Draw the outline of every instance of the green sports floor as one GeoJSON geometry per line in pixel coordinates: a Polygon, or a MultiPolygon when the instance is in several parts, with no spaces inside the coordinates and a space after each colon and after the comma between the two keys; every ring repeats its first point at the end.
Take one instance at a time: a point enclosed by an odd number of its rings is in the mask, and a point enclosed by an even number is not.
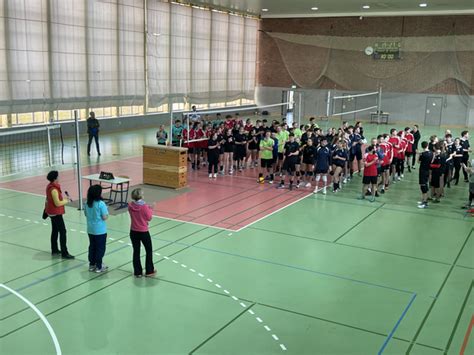
{"type": "MultiPolygon", "coordinates": [[[[68,206],[65,218],[68,229],[68,246],[76,260],[64,261],[49,254],[50,225],[39,218],[45,197],[0,188],[0,283],[14,290],[33,303],[46,318],[54,331],[63,354],[409,354],[415,355],[474,354],[474,336],[471,332],[474,308],[474,245],[473,220],[460,208],[467,200],[467,183],[446,190],[446,199],[424,211],[416,208],[419,194],[416,170],[373,203],[356,200],[362,185],[358,176],[338,194],[311,195],[237,232],[156,217],[150,222],[157,278],[137,279],[132,278],[131,251],[128,235],[129,219],[127,213],[111,216],[108,222],[108,243],[104,261],[109,267],[107,274],[88,273],[86,222],[80,212],[68,206]]],[[[30,307],[6,289],[0,288],[0,354],[56,354],[54,343],[46,325],[30,307]]],[[[103,162],[139,155],[141,144],[153,142],[154,129],[103,135],[103,162]],[[121,148],[120,154],[111,154],[121,148]]],[[[366,125],[366,137],[369,138],[391,127],[366,125]]],[[[433,133],[443,133],[440,129],[422,128],[423,138],[433,133]]],[[[30,173],[43,179],[44,169],[30,173]]]]}

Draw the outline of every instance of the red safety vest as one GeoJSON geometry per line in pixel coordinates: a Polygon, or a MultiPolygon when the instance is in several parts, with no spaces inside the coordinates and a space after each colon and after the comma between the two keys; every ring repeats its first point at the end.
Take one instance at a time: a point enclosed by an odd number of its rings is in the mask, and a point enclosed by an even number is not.
{"type": "Polygon", "coordinates": [[[46,188],[46,201],[45,210],[48,215],[61,215],[65,214],[65,210],[64,206],[59,206],[59,207],[55,205],[52,196],[52,190],[55,189],[58,191],[59,200],[63,200],[62,192],[59,184],[55,183],[49,183],[46,188]]]}

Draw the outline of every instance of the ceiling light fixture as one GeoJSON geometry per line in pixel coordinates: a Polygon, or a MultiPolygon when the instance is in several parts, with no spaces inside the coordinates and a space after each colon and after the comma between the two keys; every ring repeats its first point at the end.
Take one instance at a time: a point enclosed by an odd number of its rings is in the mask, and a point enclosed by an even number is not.
{"type": "Polygon", "coordinates": [[[312,7],[311,10],[316,11],[318,10],[318,7],[312,7]]]}
{"type": "Polygon", "coordinates": [[[364,4],[363,9],[370,9],[370,6],[369,5],[365,5],[364,4]]]}
{"type": "Polygon", "coordinates": [[[264,8],[260,11],[265,12],[267,12],[270,11],[266,8],[264,8]]]}
{"type": "Polygon", "coordinates": [[[427,7],[428,6],[427,3],[421,3],[420,2],[419,7],[427,7]]]}

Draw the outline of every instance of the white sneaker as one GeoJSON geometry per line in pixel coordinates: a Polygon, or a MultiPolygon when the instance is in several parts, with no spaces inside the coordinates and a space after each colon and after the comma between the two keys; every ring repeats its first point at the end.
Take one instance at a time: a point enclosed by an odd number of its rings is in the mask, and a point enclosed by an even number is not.
{"type": "Polygon", "coordinates": [[[347,178],[344,178],[342,182],[344,184],[348,183],[347,182],[347,178]]]}
{"type": "Polygon", "coordinates": [[[213,175],[211,174],[209,174],[209,178],[211,179],[213,175]]]}
{"type": "Polygon", "coordinates": [[[102,273],[107,271],[108,270],[108,266],[107,266],[103,264],[101,268],[100,269],[96,269],[95,272],[98,273],[102,273]]]}
{"type": "Polygon", "coordinates": [[[214,179],[218,178],[217,177],[217,173],[214,173],[213,176],[214,179]]]}
{"type": "Polygon", "coordinates": [[[230,176],[231,175],[234,173],[233,169],[230,169],[229,172],[230,176]]]}
{"type": "Polygon", "coordinates": [[[315,194],[319,193],[318,192],[318,190],[316,187],[313,192],[315,194]]]}
{"type": "Polygon", "coordinates": [[[401,179],[401,177],[399,175],[397,178],[397,181],[400,181],[401,179]]]}
{"type": "Polygon", "coordinates": [[[424,209],[428,207],[428,205],[424,203],[420,204],[417,206],[417,207],[421,209],[424,209]]]}
{"type": "Polygon", "coordinates": [[[324,187],[322,191],[323,194],[325,195],[327,192],[326,187],[324,187]]]}
{"type": "Polygon", "coordinates": [[[306,189],[307,188],[311,187],[311,183],[307,182],[305,185],[306,189]]]}
{"type": "Polygon", "coordinates": [[[400,177],[403,178],[404,178],[404,174],[401,174],[400,177]]]}

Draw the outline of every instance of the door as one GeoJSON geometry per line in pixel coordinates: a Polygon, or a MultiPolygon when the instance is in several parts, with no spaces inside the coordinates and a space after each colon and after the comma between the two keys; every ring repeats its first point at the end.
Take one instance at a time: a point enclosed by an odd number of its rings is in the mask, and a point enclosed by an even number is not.
{"type": "Polygon", "coordinates": [[[443,101],[443,97],[427,97],[426,103],[425,118],[425,125],[435,126],[439,126],[441,122],[442,108],[443,101]]]}

